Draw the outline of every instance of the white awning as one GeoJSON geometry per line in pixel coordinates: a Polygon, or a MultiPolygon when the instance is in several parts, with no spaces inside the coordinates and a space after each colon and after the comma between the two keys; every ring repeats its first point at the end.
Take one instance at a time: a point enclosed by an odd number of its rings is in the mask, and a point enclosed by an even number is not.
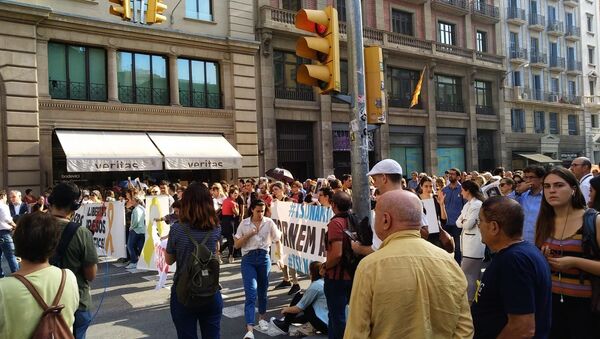
{"type": "Polygon", "coordinates": [[[147,135],[142,132],[88,131],[67,130],[57,130],[56,134],[66,155],[68,172],[102,172],[125,171],[139,171],[162,170],[162,156],[147,135]]]}
{"type": "Polygon", "coordinates": [[[164,156],[166,170],[187,170],[210,169],[230,169],[242,167],[242,156],[222,135],[210,134],[176,133],[156,133],[150,132],[149,136],[164,156]]]}
{"type": "Polygon", "coordinates": [[[540,163],[561,163],[561,161],[553,159],[545,155],[541,154],[518,154],[518,155],[534,161],[540,163]]]}

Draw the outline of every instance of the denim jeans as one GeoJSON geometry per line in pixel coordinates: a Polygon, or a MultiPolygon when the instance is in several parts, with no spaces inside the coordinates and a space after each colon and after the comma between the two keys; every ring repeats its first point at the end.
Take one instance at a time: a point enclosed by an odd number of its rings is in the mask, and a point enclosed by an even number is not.
{"type": "Polygon", "coordinates": [[[131,259],[131,263],[137,263],[139,259],[139,255],[141,252],[144,245],[145,239],[145,234],[139,234],[132,230],[130,230],[129,239],[128,238],[127,248],[131,259]]]}
{"type": "Polygon", "coordinates": [[[343,339],[346,323],[346,307],[349,302],[352,285],[352,280],[336,280],[325,278],[324,283],[324,291],[327,301],[329,317],[328,328],[328,339],[343,339]]]}
{"type": "Polygon", "coordinates": [[[221,293],[217,292],[214,297],[215,302],[200,310],[190,310],[178,301],[175,287],[171,288],[170,306],[171,316],[176,329],[178,338],[181,339],[198,339],[197,327],[199,323],[202,339],[220,339],[220,326],[223,304],[221,293]]]}
{"type": "Polygon", "coordinates": [[[74,335],[76,339],[85,339],[87,330],[92,320],[92,315],[90,311],[78,310],[75,313],[75,318],[73,328],[74,335]]]}
{"type": "Polygon", "coordinates": [[[19,263],[18,265],[17,259],[15,255],[15,249],[13,240],[11,235],[11,231],[7,230],[1,230],[0,233],[0,278],[5,277],[1,264],[2,260],[2,256],[5,256],[8,263],[10,269],[12,273],[16,272],[19,268],[19,263]]]}
{"type": "Polygon", "coordinates": [[[269,282],[268,278],[271,266],[270,256],[266,250],[259,249],[250,251],[250,252],[243,256],[241,264],[241,269],[245,295],[245,320],[247,325],[255,325],[255,308],[256,300],[258,297],[258,306],[259,314],[265,314],[267,307],[267,290],[269,282]]]}

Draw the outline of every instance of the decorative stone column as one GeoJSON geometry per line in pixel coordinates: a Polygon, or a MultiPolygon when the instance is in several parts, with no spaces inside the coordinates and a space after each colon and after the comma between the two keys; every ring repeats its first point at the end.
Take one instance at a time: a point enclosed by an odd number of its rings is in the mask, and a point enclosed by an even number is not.
{"type": "Polygon", "coordinates": [[[117,62],[116,49],[112,47],[107,47],[107,86],[108,102],[112,102],[115,103],[119,102],[118,90],[117,69],[117,62]]]}
{"type": "Polygon", "coordinates": [[[179,90],[178,75],[178,70],[177,55],[173,54],[168,54],[169,62],[169,76],[170,82],[169,86],[170,90],[170,104],[173,106],[180,106],[179,90]]]}

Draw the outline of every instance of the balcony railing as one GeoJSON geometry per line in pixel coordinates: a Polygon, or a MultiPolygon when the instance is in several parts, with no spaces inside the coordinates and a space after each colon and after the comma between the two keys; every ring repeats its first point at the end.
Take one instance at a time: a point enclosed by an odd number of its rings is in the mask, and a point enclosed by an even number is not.
{"type": "Polygon", "coordinates": [[[529,25],[534,26],[545,26],[545,18],[543,15],[535,14],[530,14],[529,17],[529,25]]]}
{"type": "Polygon", "coordinates": [[[580,27],[574,26],[568,26],[566,29],[565,36],[568,37],[573,37],[577,38],[581,37],[581,31],[580,27]]]}
{"type": "Polygon", "coordinates": [[[539,101],[543,101],[545,97],[545,93],[540,89],[537,89],[535,88],[531,90],[532,97],[530,98],[533,100],[539,101]]]}
{"type": "Polygon", "coordinates": [[[549,65],[550,68],[557,68],[564,69],[565,67],[565,58],[561,57],[553,57],[555,58],[550,58],[549,65]]]}
{"type": "Polygon", "coordinates": [[[450,5],[454,7],[456,7],[460,9],[468,10],[468,2],[465,0],[432,0],[432,2],[437,3],[445,4],[450,5]]]}
{"type": "Polygon", "coordinates": [[[217,108],[215,109],[221,108],[221,94],[217,93],[207,93],[203,91],[197,91],[181,90],[180,88],[179,92],[180,104],[185,107],[217,108]]]}
{"type": "Polygon", "coordinates": [[[275,94],[276,98],[292,100],[309,101],[315,101],[314,94],[312,88],[298,88],[294,87],[290,88],[286,87],[275,87],[275,94]]]}
{"type": "MultiPolygon", "coordinates": [[[[412,99],[411,97],[391,96],[390,95],[388,102],[389,107],[408,108],[409,108],[412,99]]],[[[412,108],[418,109],[422,109],[422,103],[419,99],[419,102],[412,108]]]]}
{"type": "Polygon", "coordinates": [[[532,53],[530,56],[530,63],[533,64],[546,64],[547,62],[547,55],[542,53],[532,53]]]}
{"type": "Polygon", "coordinates": [[[464,105],[461,103],[453,103],[439,102],[440,101],[436,102],[436,109],[437,111],[458,112],[464,113],[464,105]]]}
{"type": "Polygon", "coordinates": [[[387,35],[387,41],[390,43],[406,46],[424,49],[431,50],[432,48],[432,41],[427,41],[421,40],[412,36],[404,35],[399,33],[389,32],[387,35]]]}
{"type": "Polygon", "coordinates": [[[562,34],[564,31],[564,27],[563,22],[557,21],[549,21],[548,24],[547,28],[548,32],[554,32],[562,34]]]}
{"type": "Polygon", "coordinates": [[[499,7],[495,6],[475,0],[471,4],[471,10],[474,14],[483,15],[495,18],[499,18],[499,7]]]}
{"type": "Polygon", "coordinates": [[[582,69],[582,62],[573,60],[568,60],[567,65],[567,71],[581,71],[582,69]]]}
{"type": "Polygon", "coordinates": [[[271,20],[278,22],[294,25],[295,23],[295,16],[296,12],[282,9],[272,8],[271,9],[271,20]]]}
{"type": "Polygon", "coordinates": [[[167,89],[156,88],[136,86],[126,86],[118,85],[119,96],[119,100],[124,103],[150,104],[159,105],[169,105],[169,90],[167,89]]]}
{"type": "Polygon", "coordinates": [[[527,59],[527,49],[523,48],[510,48],[510,59],[527,59]]]}
{"type": "Polygon", "coordinates": [[[594,95],[590,96],[585,96],[584,99],[584,103],[587,105],[596,105],[600,104],[600,95],[594,95]]]}
{"type": "Polygon", "coordinates": [[[511,7],[507,8],[507,19],[512,20],[519,20],[526,21],[526,14],[524,9],[522,9],[514,7],[511,7]]]}
{"type": "Polygon", "coordinates": [[[107,101],[107,88],[105,84],[101,84],[80,82],[52,80],[50,80],[49,85],[50,95],[52,99],[86,100],[87,101],[107,101]]]}
{"type": "Polygon", "coordinates": [[[488,115],[495,115],[494,108],[491,106],[476,105],[476,112],[477,114],[488,115]]]}
{"type": "Polygon", "coordinates": [[[436,50],[440,52],[449,54],[468,58],[473,56],[473,55],[472,51],[463,48],[458,46],[440,43],[436,43],[436,50]]]}
{"type": "Polygon", "coordinates": [[[482,52],[476,52],[476,59],[480,60],[494,63],[498,64],[502,64],[504,58],[501,56],[493,54],[482,52]]]}
{"type": "Polygon", "coordinates": [[[574,105],[581,105],[582,101],[581,100],[581,96],[573,95],[564,95],[561,99],[561,103],[564,103],[574,105]]]}

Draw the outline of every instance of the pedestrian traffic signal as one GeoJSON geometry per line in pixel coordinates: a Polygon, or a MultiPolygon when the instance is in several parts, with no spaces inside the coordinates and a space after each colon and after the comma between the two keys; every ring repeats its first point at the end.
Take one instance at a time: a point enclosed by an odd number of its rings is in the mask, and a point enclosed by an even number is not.
{"type": "Polygon", "coordinates": [[[302,9],[296,13],[295,22],[295,27],[308,32],[315,33],[317,37],[312,36],[302,37],[297,40],[296,47],[296,55],[313,60],[317,64],[303,64],[298,68],[297,75],[297,81],[302,84],[319,87],[322,95],[340,91],[339,31],[337,10],[331,6],[327,6],[324,10],[312,10],[302,9]]]}
{"type": "Polygon", "coordinates": [[[146,24],[152,24],[156,23],[159,24],[166,21],[166,16],[162,15],[168,7],[163,3],[163,0],[148,0],[148,5],[146,15],[146,21],[145,19],[146,24]]]}
{"type": "Polygon", "coordinates": [[[386,108],[385,83],[384,74],[382,51],[381,47],[365,47],[364,52],[365,72],[366,96],[367,102],[366,106],[367,114],[367,120],[368,124],[385,124],[387,115],[386,108]]]}
{"type": "Polygon", "coordinates": [[[109,12],[110,14],[122,17],[123,20],[131,20],[132,15],[131,6],[131,0],[109,0],[109,2],[116,4],[114,5],[110,5],[109,12]]]}

